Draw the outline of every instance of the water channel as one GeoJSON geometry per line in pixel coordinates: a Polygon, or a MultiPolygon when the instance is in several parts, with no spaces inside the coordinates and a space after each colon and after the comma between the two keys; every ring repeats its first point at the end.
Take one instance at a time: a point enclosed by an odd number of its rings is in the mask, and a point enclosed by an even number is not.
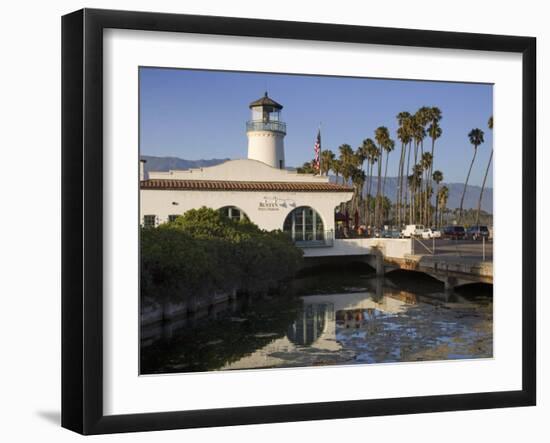
{"type": "Polygon", "coordinates": [[[259,297],[243,297],[170,322],[143,327],[141,333],[141,374],[148,374],[287,367],[293,367],[486,358],[493,357],[492,285],[464,287],[451,294],[444,292],[442,284],[424,275],[397,272],[379,279],[362,268],[351,270],[318,271],[294,280],[289,288],[279,295],[259,297]]]}

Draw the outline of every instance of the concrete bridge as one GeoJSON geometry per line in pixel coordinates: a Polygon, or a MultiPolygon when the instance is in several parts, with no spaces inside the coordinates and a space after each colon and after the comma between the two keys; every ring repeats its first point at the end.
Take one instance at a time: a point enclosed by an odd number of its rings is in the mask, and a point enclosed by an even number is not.
{"type": "Polygon", "coordinates": [[[304,247],[304,254],[307,266],[330,262],[330,258],[339,257],[345,257],[366,262],[376,270],[377,275],[383,275],[394,270],[400,269],[425,273],[443,282],[449,291],[455,287],[470,283],[493,283],[492,244],[485,245],[479,242],[455,241],[451,240],[423,241],[416,239],[397,239],[355,238],[353,239],[334,239],[332,245],[321,247],[304,247]]]}

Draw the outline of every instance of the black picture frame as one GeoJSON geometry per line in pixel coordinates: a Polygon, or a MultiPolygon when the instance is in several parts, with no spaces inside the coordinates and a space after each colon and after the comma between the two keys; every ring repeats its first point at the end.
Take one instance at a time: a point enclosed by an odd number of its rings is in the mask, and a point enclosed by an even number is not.
{"type": "Polygon", "coordinates": [[[82,434],[94,434],[328,419],[524,406],[536,405],[536,38],[525,37],[401,29],[205,16],[85,9],[63,16],[62,21],[62,426],[82,434]],[[108,28],[307,40],[508,52],[521,54],[523,67],[522,128],[523,197],[522,210],[522,390],[513,391],[429,396],[231,408],[106,416],[103,412],[102,274],[103,260],[103,181],[103,107],[102,91],[103,59],[103,30],[108,28]]]}

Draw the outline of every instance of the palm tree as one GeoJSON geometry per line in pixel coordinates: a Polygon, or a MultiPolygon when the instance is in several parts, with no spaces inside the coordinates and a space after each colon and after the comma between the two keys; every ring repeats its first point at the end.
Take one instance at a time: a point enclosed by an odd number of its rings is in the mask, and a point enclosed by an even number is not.
{"type": "MultiPolygon", "coordinates": [[[[421,184],[421,172],[422,170],[420,165],[415,165],[413,168],[413,173],[407,177],[407,181],[411,196],[414,196],[421,184]]],[[[416,211],[416,207],[412,207],[413,205],[413,200],[411,199],[410,211],[412,215],[410,216],[412,220],[415,215],[416,211]]]]}
{"type": "Polygon", "coordinates": [[[370,224],[370,217],[371,213],[370,208],[370,204],[369,202],[372,195],[371,191],[372,185],[373,169],[374,165],[378,160],[379,156],[379,152],[377,147],[373,140],[369,138],[365,140],[365,149],[367,156],[367,166],[368,170],[367,179],[367,192],[365,208],[365,218],[366,222],[370,224]]]}
{"type": "Polygon", "coordinates": [[[462,218],[463,208],[463,204],[466,190],[471,172],[476,156],[477,152],[477,148],[484,142],[484,133],[480,128],[476,128],[469,131],[468,137],[470,142],[474,148],[474,153],[465,182],[459,210],[459,223],[462,218]]]}
{"type": "Polygon", "coordinates": [[[426,127],[432,119],[432,108],[426,106],[422,106],[415,114],[415,118],[419,127],[422,128],[423,135],[420,140],[421,154],[422,155],[424,151],[423,148],[423,141],[426,135],[426,127]]]}
{"type": "Polygon", "coordinates": [[[339,147],[340,155],[340,159],[342,163],[342,168],[341,172],[345,183],[348,183],[352,173],[352,169],[356,160],[354,158],[354,154],[353,150],[349,144],[343,144],[339,147]]]}
{"type": "Polygon", "coordinates": [[[300,173],[309,174],[313,174],[317,173],[317,171],[315,167],[313,166],[312,162],[304,162],[302,166],[297,168],[297,172],[300,173]]]}
{"type": "Polygon", "coordinates": [[[436,204],[435,208],[434,225],[438,226],[438,217],[439,195],[439,185],[442,181],[444,177],[442,172],[438,170],[437,170],[433,172],[432,176],[432,180],[436,183],[437,187],[436,193],[435,204],[436,204]]]}
{"type": "Polygon", "coordinates": [[[354,167],[351,175],[351,179],[354,187],[354,193],[352,198],[351,209],[351,213],[355,213],[355,211],[358,207],[357,200],[361,200],[361,190],[363,189],[365,181],[365,174],[363,170],[357,167],[354,167]]]}
{"type": "Polygon", "coordinates": [[[422,154],[421,164],[425,177],[425,184],[424,199],[421,200],[421,205],[423,205],[423,214],[421,214],[421,219],[423,224],[428,224],[428,208],[430,189],[430,181],[431,177],[428,176],[430,170],[432,166],[433,160],[432,153],[426,152],[422,154]]]}
{"type": "Polygon", "coordinates": [[[323,175],[328,176],[329,172],[332,168],[332,162],[333,162],[335,158],[335,154],[330,150],[325,150],[321,152],[321,165],[320,163],[321,175],[323,175]]]}
{"type": "Polygon", "coordinates": [[[387,127],[381,126],[375,130],[375,139],[378,144],[379,159],[378,164],[378,169],[377,190],[376,197],[375,216],[374,214],[375,222],[375,226],[380,227],[381,223],[381,187],[382,157],[382,153],[385,148],[389,142],[389,132],[387,127]]]}
{"type": "Polygon", "coordinates": [[[369,138],[365,140],[367,159],[367,169],[368,173],[367,174],[368,181],[367,182],[367,194],[371,193],[372,180],[373,170],[373,165],[377,162],[378,158],[378,150],[373,140],[369,138]]]}
{"type": "Polygon", "coordinates": [[[365,160],[367,160],[368,156],[368,139],[365,139],[360,146],[356,149],[355,154],[358,160],[359,165],[361,169],[362,171],[363,169],[363,165],[365,160]]]}
{"type": "MultiPolygon", "coordinates": [[[[424,148],[423,142],[426,136],[426,127],[431,119],[431,107],[423,106],[417,111],[416,116],[418,123],[422,128],[422,136],[419,140],[420,150],[420,163],[423,164],[424,148]]],[[[420,187],[419,192],[419,211],[420,223],[424,223],[423,219],[425,211],[424,209],[425,203],[424,193],[420,187]]],[[[426,181],[426,190],[428,185],[427,180],[426,181]]]]}
{"type": "Polygon", "coordinates": [[[397,131],[397,136],[401,143],[401,149],[398,170],[398,178],[396,198],[397,221],[397,225],[401,227],[402,220],[401,220],[403,193],[403,183],[404,169],[406,149],[411,140],[409,128],[411,115],[410,113],[405,111],[406,112],[400,112],[397,116],[399,127],[397,131]]]}
{"type": "MultiPolygon", "coordinates": [[[[355,154],[355,155],[357,159],[357,163],[361,171],[364,171],[364,165],[365,159],[366,161],[368,157],[367,140],[363,140],[362,144],[356,149],[355,154]]],[[[360,195],[362,199],[363,197],[364,191],[365,190],[361,189],[360,195]]],[[[367,168],[368,170],[368,165],[367,168]]]]}
{"type": "Polygon", "coordinates": [[[412,223],[412,214],[410,209],[412,202],[412,196],[409,191],[410,190],[404,188],[404,184],[403,181],[406,174],[408,177],[409,171],[413,139],[414,131],[414,120],[412,116],[406,120],[404,126],[408,139],[408,147],[406,173],[402,173],[402,182],[401,184],[402,192],[405,191],[404,194],[404,214],[406,211],[408,205],[409,207],[409,211],[408,224],[412,223]]]}
{"type": "MultiPolygon", "coordinates": [[[[389,160],[389,153],[395,149],[395,141],[390,138],[389,137],[389,131],[388,134],[388,138],[383,148],[386,152],[386,156],[385,167],[384,177],[382,187],[382,201],[384,201],[385,195],[385,188],[388,168],[389,160]]],[[[382,211],[381,215],[382,215],[386,212],[382,211]]],[[[389,211],[387,211],[388,216],[389,215],[389,211]]],[[[384,219],[384,217],[381,218],[384,219]]]]}
{"type": "MultiPolygon", "coordinates": [[[[423,154],[423,141],[426,135],[426,132],[423,125],[424,121],[426,121],[426,116],[423,110],[426,108],[421,108],[414,116],[412,120],[411,126],[412,136],[415,144],[414,161],[413,168],[417,165],[418,159],[418,152],[419,146],[423,154]]],[[[411,203],[410,201],[411,208],[410,215],[411,223],[416,223],[416,216],[414,211],[411,209],[418,205],[415,195],[411,195],[411,203]]]]}
{"type": "Polygon", "coordinates": [[[341,160],[335,158],[331,163],[331,168],[335,175],[336,181],[337,184],[339,180],[339,176],[342,172],[342,164],[341,160]]]}
{"type": "Polygon", "coordinates": [[[446,211],[446,207],[449,195],[449,188],[446,186],[442,186],[437,195],[438,195],[437,199],[440,210],[439,209],[440,214],[440,218],[439,225],[441,226],[443,223],[443,215],[446,211]]]}
{"type": "Polygon", "coordinates": [[[389,218],[392,204],[390,199],[386,197],[382,197],[381,202],[381,215],[382,219],[389,218]]]}
{"type": "Polygon", "coordinates": [[[395,146],[395,141],[389,138],[387,142],[384,146],[384,150],[386,151],[386,155],[385,170],[383,183],[382,188],[382,196],[386,195],[385,194],[385,186],[386,182],[388,165],[389,161],[389,156],[390,152],[394,150],[395,146]]]}
{"type": "MultiPolygon", "coordinates": [[[[429,118],[431,122],[430,126],[428,128],[428,134],[432,140],[432,145],[431,149],[432,159],[434,156],[435,144],[435,140],[441,137],[442,133],[442,129],[439,125],[439,122],[442,118],[442,114],[440,109],[436,107],[431,107],[429,113],[429,118]]],[[[432,175],[433,170],[430,170],[430,175],[432,175]]]]}
{"type": "Polygon", "coordinates": [[[414,217],[415,221],[421,219],[421,205],[422,201],[421,196],[424,167],[421,162],[418,164],[414,165],[413,169],[414,183],[413,195],[416,197],[414,199],[415,205],[413,209],[414,211],[414,217]]]}
{"type": "MultiPolygon", "coordinates": [[[[484,191],[487,178],[492,160],[493,154],[493,148],[491,148],[491,151],[489,159],[485,173],[479,197],[476,218],[476,225],[479,226],[479,218],[481,207],[482,199],[484,191]]],[[[493,116],[491,116],[488,121],[488,127],[492,132],[493,128],[493,116]]]]}
{"type": "Polygon", "coordinates": [[[441,119],[441,111],[436,107],[432,107],[430,113],[431,123],[427,131],[429,136],[432,140],[431,152],[432,158],[432,164],[428,173],[428,176],[430,181],[429,186],[432,186],[431,180],[433,175],[434,157],[435,145],[435,141],[442,136],[442,130],[438,123],[441,119]]]}

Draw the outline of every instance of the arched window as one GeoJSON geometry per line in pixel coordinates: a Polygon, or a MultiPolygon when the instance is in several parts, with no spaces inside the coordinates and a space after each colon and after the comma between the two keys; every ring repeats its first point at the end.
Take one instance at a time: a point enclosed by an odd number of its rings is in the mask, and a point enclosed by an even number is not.
{"type": "Polygon", "coordinates": [[[240,209],[240,208],[233,206],[226,206],[219,209],[220,213],[225,216],[235,221],[239,221],[244,219],[247,220],[249,219],[245,212],[240,209]]]}
{"type": "Polygon", "coordinates": [[[329,322],[330,308],[328,304],[306,304],[303,308],[292,325],[290,325],[287,331],[287,338],[293,343],[297,345],[306,346],[311,345],[316,342],[321,335],[324,334],[329,322]]]}
{"type": "Polygon", "coordinates": [[[325,235],[323,222],[321,216],[312,208],[307,206],[303,206],[295,209],[289,213],[285,220],[283,227],[283,231],[289,234],[294,242],[320,242],[325,240],[325,235]]]}

